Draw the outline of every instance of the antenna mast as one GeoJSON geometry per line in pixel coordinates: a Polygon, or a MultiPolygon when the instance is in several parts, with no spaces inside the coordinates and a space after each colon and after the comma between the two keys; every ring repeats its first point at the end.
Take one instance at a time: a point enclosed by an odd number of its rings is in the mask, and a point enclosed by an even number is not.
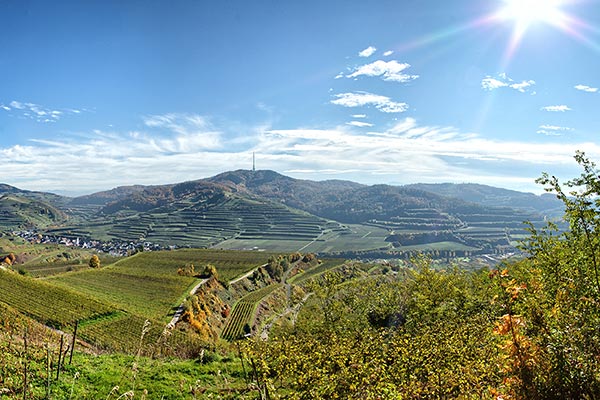
{"type": "Polygon", "coordinates": [[[252,171],[255,172],[256,170],[255,158],[255,154],[253,151],[253,164],[252,171]]]}

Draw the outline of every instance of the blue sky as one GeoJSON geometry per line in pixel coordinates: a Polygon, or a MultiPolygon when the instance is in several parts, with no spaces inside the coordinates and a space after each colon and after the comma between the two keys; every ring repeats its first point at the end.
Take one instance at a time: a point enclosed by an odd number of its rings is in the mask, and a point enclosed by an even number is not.
{"type": "Polygon", "coordinates": [[[305,1],[30,1],[0,0],[0,156],[0,181],[27,189],[79,194],[125,185],[172,183],[210,176],[227,170],[251,167],[252,153],[257,153],[257,167],[305,179],[348,179],[365,183],[474,182],[540,193],[534,181],[544,170],[567,179],[578,173],[572,157],[577,149],[600,161],[600,90],[600,1],[546,0],[522,0],[529,10],[507,0],[487,0],[305,1]]]}

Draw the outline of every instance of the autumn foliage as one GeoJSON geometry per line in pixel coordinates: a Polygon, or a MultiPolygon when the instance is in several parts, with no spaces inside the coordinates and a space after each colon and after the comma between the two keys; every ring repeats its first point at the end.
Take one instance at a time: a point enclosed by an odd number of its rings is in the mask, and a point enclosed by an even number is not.
{"type": "Polygon", "coordinates": [[[295,325],[281,327],[269,341],[246,342],[245,358],[254,368],[254,385],[262,398],[321,399],[335,398],[356,399],[492,398],[497,399],[600,399],[600,223],[600,175],[593,164],[580,152],[575,157],[585,171],[577,178],[560,185],[556,178],[545,175],[538,181],[564,202],[567,229],[561,230],[551,223],[539,231],[531,228],[531,236],[521,244],[525,257],[518,261],[507,262],[496,269],[467,272],[453,268],[433,270],[426,259],[415,259],[409,268],[402,268],[394,275],[364,277],[347,282],[337,273],[324,274],[313,286],[314,294],[300,312],[295,325]]]}

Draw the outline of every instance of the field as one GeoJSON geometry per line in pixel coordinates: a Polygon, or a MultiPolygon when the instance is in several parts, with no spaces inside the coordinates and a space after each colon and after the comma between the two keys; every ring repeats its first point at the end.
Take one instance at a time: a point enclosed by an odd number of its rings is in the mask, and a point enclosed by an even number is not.
{"type": "Polygon", "coordinates": [[[339,225],[333,226],[329,225],[320,235],[312,239],[300,240],[294,239],[290,237],[282,237],[278,239],[248,239],[236,238],[227,240],[214,246],[216,248],[236,250],[245,249],[259,249],[274,252],[289,252],[298,251],[308,253],[325,253],[333,251],[348,251],[352,250],[356,251],[377,250],[385,248],[390,248],[391,244],[384,239],[388,236],[388,231],[380,227],[363,225],[339,225]]]}
{"type": "Polygon", "coordinates": [[[283,286],[281,284],[272,284],[261,289],[256,290],[241,298],[235,305],[231,313],[227,324],[222,332],[221,337],[227,340],[232,340],[240,338],[244,333],[244,327],[252,325],[256,308],[260,301],[277,289],[283,286]]]}
{"type": "Polygon", "coordinates": [[[72,289],[114,305],[119,308],[147,318],[165,321],[197,281],[195,277],[177,275],[177,269],[188,264],[194,264],[197,273],[201,273],[203,266],[210,263],[216,266],[220,279],[227,281],[259,265],[265,264],[270,254],[257,252],[230,252],[211,250],[184,249],[175,251],[139,253],[131,257],[121,260],[114,264],[97,270],[88,270],[63,274],[47,280],[63,287],[72,289]]]}
{"type": "Polygon", "coordinates": [[[301,273],[294,276],[287,281],[293,284],[299,285],[305,282],[314,277],[316,277],[325,272],[336,268],[344,264],[344,260],[340,259],[326,259],[321,261],[322,263],[301,273]]]}
{"type": "Polygon", "coordinates": [[[58,328],[72,327],[76,321],[92,319],[115,313],[116,309],[89,296],[83,295],[67,289],[54,286],[39,280],[21,276],[17,274],[4,271],[0,271],[0,298],[2,302],[22,313],[31,317],[44,324],[58,328]]]}
{"type": "MultiPolygon", "coordinates": [[[[226,195],[208,199],[183,199],[163,207],[155,208],[147,212],[134,212],[122,210],[112,215],[93,218],[79,225],[65,226],[60,228],[48,230],[48,234],[69,237],[92,237],[107,241],[115,239],[123,241],[137,241],[141,239],[164,245],[176,244],[182,246],[209,247],[232,238],[237,238],[243,241],[265,241],[291,240],[305,243],[318,237],[327,221],[301,211],[293,210],[276,202],[252,200],[247,198],[239,198],[233,195],[226,195]]],[[[287,247],[281,250],[295,249],[287,247]]]]}

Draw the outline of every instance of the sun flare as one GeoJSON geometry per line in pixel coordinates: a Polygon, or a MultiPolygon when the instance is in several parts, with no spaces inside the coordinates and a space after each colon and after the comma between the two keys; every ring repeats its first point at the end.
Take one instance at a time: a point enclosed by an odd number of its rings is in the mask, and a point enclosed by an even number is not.
{"type": "Polygon", "coordinates": [[[500,15],[505,19],[514,21],[524,29],[533,24],[539,22],[544,22],[552,24],[558,23],[562,19],[562,15],[560,8],[562,2],[559,0],[505,0],[505,7],[501,10],[500,15]]]}

